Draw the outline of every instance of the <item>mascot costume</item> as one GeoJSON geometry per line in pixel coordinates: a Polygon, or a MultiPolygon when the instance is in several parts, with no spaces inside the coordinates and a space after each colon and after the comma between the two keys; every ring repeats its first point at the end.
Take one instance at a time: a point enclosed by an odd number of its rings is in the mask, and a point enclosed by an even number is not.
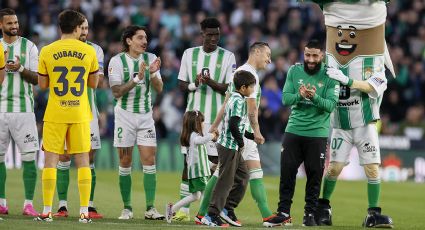
{"type": "Polygon", "coordinates": [[[368,180],[367,189],[369,206],[363,223],[363,227],[393,228],[392,218],[381,214],[381,209],[378,204],[380,195],[380,183],[379,166],[381,161],[376,122],[380,119],[379,112],[382,97],[387,85],[387,80],[385,74],[385,65],[395,78],[393,66],[389,55],[384,36],[387,11],[385,6],[388,1],[378,0],[312,0],[322,8],[325,19],[326,29],[326,62],[328,66],[327,72],[330,77],[340,82],[341,86],[339,101],[331,117],[331,123],[333,128],[330,146],[330,163],[323,182],[322,198],[319,202],[315,218],[317,225],[332,225],[332,219],[330,199],[335,188],[337,179],[344,166],[349,163],[349,156],[352,148],[357,147],[360,163],[364,168],[368,180]]]}

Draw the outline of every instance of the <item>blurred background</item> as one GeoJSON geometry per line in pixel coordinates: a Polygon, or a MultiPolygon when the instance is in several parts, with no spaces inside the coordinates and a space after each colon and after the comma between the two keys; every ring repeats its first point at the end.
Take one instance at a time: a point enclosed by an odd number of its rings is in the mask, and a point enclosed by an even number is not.
{"type": "MultiPolygon", "coordinates": [[[[260,74],[262,93],[259,117],[261,130],[267,142],[260,149],[264,171],[269,174],[279,174],[280,143],[290,112],[289,108],[281,104],[281,93],[289,67],[295,63],[304,61],[302,52],[307,41],[314,37],[324,42],[326,36],[322,12],[317,5],[309,3],[299,3],[293,0],[103,0],[0,0],[1,8],[8,7],[15,10],[19,19],[21,35],[28,38],[36,44],[39,50],[59,37],[57,25],[57,14],[64,9],[74,9],[86,14],[90,25],[89,40],[101,46],[105,54],[105,70],[111,57],[120,52],[122,48],[119,41],[123,28],[132,24],[143,25],[148,28],[149,46],[148,51],[160,56],[162,60],[161,73],[164,84],[164,92],[156,96],[153,105],[158,139],[158,170],[173,171],[182,168],[182,159],[178,142],[181,126],[182,116],[185,110],[186,98],[177,87],[177,79],[182,53],[186,48],[202,45],[199,22],[209,16],[217,17],[221,23],[221,33],[220,46],[234,52],[238,66],[246,61],[250,44],[256,41],[268,42],[272,50],[272,61],[267,70],[260,74]]],[[[397,75],[396,80],[387,74],[389,82],[381,107],[380,140],[381,144],[383,176],[385,180],[399,181],[411,179],[421,183],[425,181],[425,11],[425,0],[392,0],[388,5],[388,14],[386,24],[386,39],[397,75]]],[[[105,72],[105,79],[96,91],[97,103],[100,113],[100,129],[102,140],[102,149],[98,152],[96,162],[98,168],[116,168],[118,164],[118,157],[112,145],[114,121],[113,106],[113,97],[107,81],[107,70],[105,72]]],[[[35,88],[35,110],[40,136],[44,111],[47,103],[48,92],[35,88]]],[[[352,161],[342,176],[347,179],[363,179],[363,169],[358,167],[356,150],[353,148],[352,161]]],[[[7,163],[8,167],[21,167],[17,148],[11,143],[7,163]]],[[[140,168],[136,153],[133,167],[140,168]]],[[[43,154],[39,154],[39,166],[42,167],[43,154]]]]}

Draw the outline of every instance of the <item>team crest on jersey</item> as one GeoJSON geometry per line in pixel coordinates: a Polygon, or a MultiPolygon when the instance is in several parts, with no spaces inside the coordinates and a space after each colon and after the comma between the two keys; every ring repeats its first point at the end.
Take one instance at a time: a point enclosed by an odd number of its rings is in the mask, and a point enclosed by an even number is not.
{"type": "Polygon", "coordinates": [[[371,67],[367,67],[366,69],[365,67],[364,73],[365,79],[369,79],[373,74],[373,69],[371,67]]]}
{"type": "Polygon", "coordinates": [[[321,82],[319,82],[318,85],[319,88],[323,87],[325,85],[321,82]]]}
{"type": "Polygon", "coordinates": [[[303,79],[299,79],[298,84],[302,84],[300,85],[304,84],[303,81],[303,79]]]}
{"type": "Polygon", "coordinates": [[[197,66],[197,61],[193,61],[192,64],[192,66],[197,66]]]}

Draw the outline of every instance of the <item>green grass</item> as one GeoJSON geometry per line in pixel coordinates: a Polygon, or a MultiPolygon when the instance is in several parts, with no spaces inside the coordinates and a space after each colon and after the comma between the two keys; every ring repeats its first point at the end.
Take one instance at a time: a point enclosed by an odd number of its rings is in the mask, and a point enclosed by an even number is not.
{"type": "MultiPolygon", "coordinates": [[[[21,215],[24,195],[21,171],[17,170],[8,170],[6,190],[10,215],[2,216],[4,220],[0,222],[0,229],[103,229],[177,229],[200,228],[192,222],[174,222],[169,225],[164,221],[147,221],[143,219],[145,204],[142,180],[142,173],[138,171],[133,172],[133,187],[132,200],[135,219],[128,221],[121,221],[117,219],[121,212],[122,204],[118,186],[118,171],[97,171],[97,184],[95,198],[95,204],[100,212],[105,215],[105,219],[95,221],[89,225],[79,224],[77,220],[79,210],[78,199],[78,191],[76,185],[76,171],[71,170],[71,181],[69,193],[69,209],[71,217],[64,219],[56,219],[51,223],[41,223],[35,222],[30,218],[21,215]]],[[[392,217],[395,224],[395,229],[425,229],[425,184],[417,184],[410,182],[404,183],[382,183],[381,204],[384,213],[392,217]]],[[[332,201],[334,227],[318,227],[314,229],[360,229],[362,221],[366,214],[367,205],[366,182],[339,181],[332,201]]],[[[166,202],[176,202],[178,198],[178,192],[180,180],[180,173],[158,173],[156,204],[158,210],[163,213],[166,202]]],[[[261,228],[261,220],[259,212],[251,196],[248,188],[245,198],[236,210],[238,215],[245,227],[250,229],[261,228]]],[[[293,229],[301,229],[304,201],[304,192],[305,180],[298,180],[297,186],[291,213],[294,219],[294,226],[284,228],[293,229]]],[[[267,189],[269,205],[273,211],[277,205],[279,177],[265,177],[265,184],[267,189]]],[[[35,201],[36,210],[42,210],[41,183],[39,179],[37,186],[35,201]]],[[[193,216],[199,205],[198,203],[191,206],[191,212],[193,216]]],[[[57,196],[55,196],[54,209],[57,210],[57,196]]],[[[41,179],[41,170],[38,175],[41,179]]]]}

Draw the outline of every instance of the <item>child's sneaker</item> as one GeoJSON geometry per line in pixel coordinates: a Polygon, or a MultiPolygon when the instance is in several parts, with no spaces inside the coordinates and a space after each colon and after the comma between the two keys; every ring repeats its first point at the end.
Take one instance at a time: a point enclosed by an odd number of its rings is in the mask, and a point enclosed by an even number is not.
{"type": "Polygon", "coordinates": [[[175,214],[172,218],[172,220],[177,221],[190,221],[190,215],[187,213],[181,210],[180,210],[175,213],[175,214]]]}
{"type": "Polygon", "coordinates": [[[219,216],[217,215],[210,215],[212,216],[207,215],[202,219],[202,223],[205,225],[207,225],[213,227],[229,227],[229,224],[223,222],[219,216]]]}
{"type": "Polygon", "coordinates": [[[172,211],[173,204],[172,203],[168,203],[166,206],[165,210],[166,210],[165,214],[165,218],[168,223],[171,223],[172,219],[172,218],[174,214],[172,211]]]}
{"type": "Polygon", "coordinates": [[[221,218],[231,225],[237,227],[241,227],[242,225],[241,223],[236,216],[233,210],[228,210],[224,208],[221,212],[220,215],[221,218]]]}

